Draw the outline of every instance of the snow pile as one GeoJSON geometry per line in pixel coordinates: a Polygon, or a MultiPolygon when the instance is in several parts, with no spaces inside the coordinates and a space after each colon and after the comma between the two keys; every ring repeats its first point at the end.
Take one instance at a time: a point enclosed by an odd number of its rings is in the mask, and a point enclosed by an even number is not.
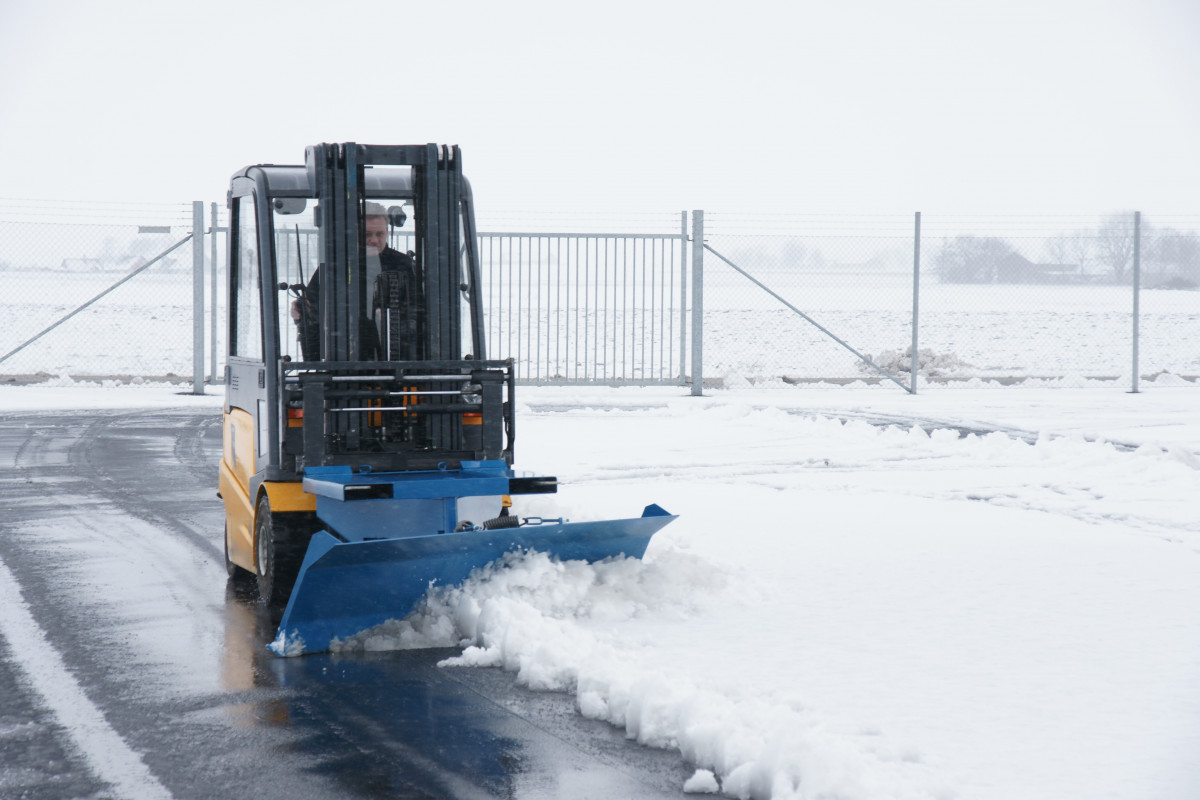
{"type": "Polygon", "coordinates": [[[686,793],[715,793],[719,791],[719,785],[714,775],[711,771],[703,769],[699,769],[685,783],[683,788],[686,793]]]}
{"type": "Polygon", "coordinates": [[[277,634],[276,638],[267,646],[269,650],[279,656],[284,657],[292,657],[302,655],[305,651],[305,643],[303,638],[293,633],[286,632],[281,630],[277,634]]]}
{"type": "MultiPolygon", "coordinates": [[[[555,561],[540,553],[514,554],[475,575],[461,586],[432,592],[418,612],[339,643],[339,652],[464,644],[462,655],[441,661],[442,666],[499,667],[515,673],[518,683],[536,690],[572,692],[582,715],[611,722],[641,744],[676,750],[700,769],[685,791],[720,791],[737,797],[774,798],[835,796],[846,798],[922,798],[938,796],[911,753],[890,751],[875,737],[846,736],[830,730],[802,703],[733,682],[710,683],[662,669],[654,660],[655,634],[629,635],[641,620],[653,631],[661,626],[684,627],[730,605],[751,616],[763,597],[753,578],[676,548],[658,548],[643,561],[621,559],[595,564],[555,561]]],[[[692,642],[702,651],[723,646],[720,639],[692,642]]]]}
{"type": "MultiPolygon", "coordinates": [[[[936,353],[928,348],[919,348],[917,361],[918,375],[925,378],[943,377],[954,374],[973,367],[952,353],[936,353]]],[[[876,365],[892,376],[902,378],[911,374],[912,364],[912,346],[902,351],[884,350],[874,356],[866,355],[876,365]]],[[[858,371],[872,375],[879,374],[871,365],[861,361],[857,363],[858,371]]]]}

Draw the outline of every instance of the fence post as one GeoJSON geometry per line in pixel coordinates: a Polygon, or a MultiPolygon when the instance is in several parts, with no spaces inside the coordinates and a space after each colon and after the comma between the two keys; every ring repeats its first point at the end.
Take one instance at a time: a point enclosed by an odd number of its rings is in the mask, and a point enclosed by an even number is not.
{"type": "Polygon", "coordinates": [[[209,385],[215,385],[217,372],[218,310],[218,205],[214,201],[210,206],[211,219],[210,224],[211,235],[210,244],[210,350],[209,385]]]}
{"type": "Polygon", "coordinates": [[[204,245],[203,239],[204,221],[204,209],[202,201],[193,201],[193,226],[192,230],[193,256],[193,394],[202,395],[204,391],[204,245]]]}
{"type": "Polygon", "coordinates": [[[701,396],[703,392],[703,265],[704,237],[704,212],[700,210],[693,210],[692,215],[692,352],[692,396],[701,396]]]}
{"type": "Polygon", "coordinates": [[[912,322],[911,326],[912,332],[910,366],[910,388],[909,393],[913,395],[917,394],[917,385],[919,370],[919,286],[921,231],[921,212],[917,211],[915,215],[914,246],[912,322]]]}
{"type": "Polygon", "coordinates": [[[1133,271],[1132,275],[1133,287],[1132,338],[1132,384],[1131,393],[1139,393],[1139,338],[1140,316],[1140,211],[1135,211],[1134,216],[1133,257],[1133,271]]]}

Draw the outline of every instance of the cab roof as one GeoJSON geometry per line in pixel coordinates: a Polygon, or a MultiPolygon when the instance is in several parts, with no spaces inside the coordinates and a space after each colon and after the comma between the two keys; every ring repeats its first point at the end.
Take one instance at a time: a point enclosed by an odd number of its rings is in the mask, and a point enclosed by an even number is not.
{"type": "MultiPolygon", "coordinates": [[[[233,174],[230,185],[235,187],[240,179],[255,181],[260,175],[266,185],[269,197],[295,197],[316,198],[316,193],[306,167],[301,165],[282,165],[265,164],[248,166],[233,174]]],[[[407,198],[413,195],[413,170],[412,166],[366,165],[364,169],[364,186],[366,198],[407,198]]]]}

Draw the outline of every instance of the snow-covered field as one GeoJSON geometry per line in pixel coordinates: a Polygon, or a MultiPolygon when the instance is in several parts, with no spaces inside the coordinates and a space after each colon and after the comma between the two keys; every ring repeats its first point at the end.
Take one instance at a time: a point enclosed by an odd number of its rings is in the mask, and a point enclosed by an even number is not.
{"type": "MultiPolygon", "coordinates": [[[[521,513],[587,519],[635,514],[653,501],[681,516],[654,539],[644,562],[554,564],[534,555],[488,571],[457,590],[433,595],[424,611],[369,640],[372,647],[462,643],[465,649],[446,669],[504,666],[530,687],[574,693],[580,713],[618,724],[641,743],[680,750],[698,769],[687,788],[755,798],[1089,798],[1189,800],[1200,794],[1200,434],[1196,386],[1161,381],[1134,395],[1117,389],[932,387],[912,398],[892,387],[789,387],[729,390],[694,399],[678,389],[520,389],[518,467],[557,474],[565,483],[559,495],[519,507],[521,513]],[[865,417],[939,421],[872,426],[865,417]],[[961,434],[992,425],[1012,432],[961,434]]],[[[218,410],[219,396],[180,397],[180,387],[99,387],[60,381],[61,387],[0,387],[0,409],[190,405],[218,410]]]]}

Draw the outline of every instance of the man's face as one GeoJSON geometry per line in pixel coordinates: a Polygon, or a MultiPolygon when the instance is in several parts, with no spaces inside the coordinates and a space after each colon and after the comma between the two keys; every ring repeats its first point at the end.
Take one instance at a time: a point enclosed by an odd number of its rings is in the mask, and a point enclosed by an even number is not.
{"type": "Polygon", "coordinates": [[[378,256],[386,246],[387,242],[388,225],[386,217],[380,216],[367,216],[365,220],[365,247],[368,255],[378,256]]]}

